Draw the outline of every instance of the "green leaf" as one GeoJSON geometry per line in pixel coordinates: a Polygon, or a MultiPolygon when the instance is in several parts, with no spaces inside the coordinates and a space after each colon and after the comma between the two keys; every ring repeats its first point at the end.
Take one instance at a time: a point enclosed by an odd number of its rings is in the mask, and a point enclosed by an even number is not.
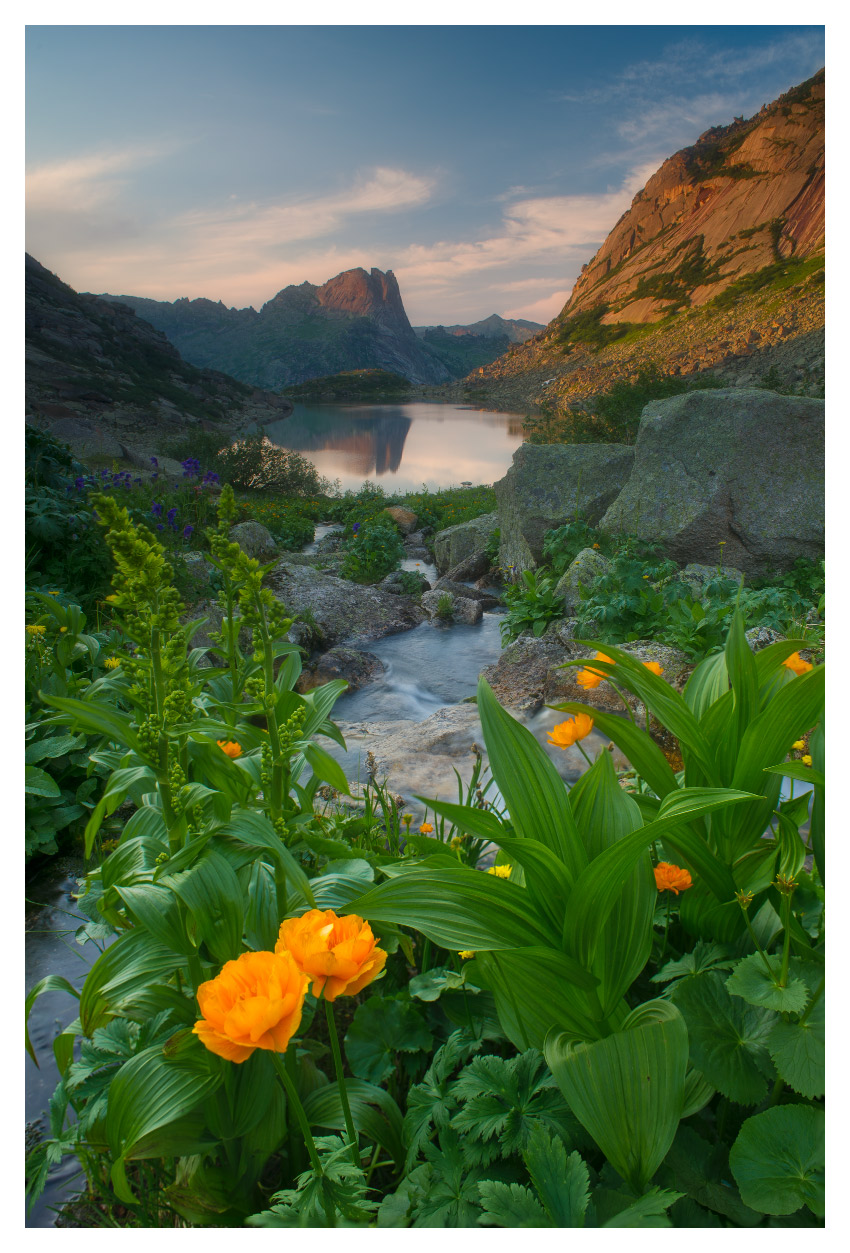
{"type": "Polygon", "coordinates": [[[597,1039],[601,1032],[600,1024],[593,1017],[587,995],[596,985],[596,979],[573,959],[554,948],[525,947],[520,949],[478,953],[475,961],[469,964],[470,976],[476,984],[493,992],[500,1023],[506,1035],[518,1049],[541,1048],[550,1028],[567,1031],[576,1038],[590,1040],[597,1039]]]}
{"type": "Polygon", "coordinates": [[[621,1030],[593,1043],[577,1043],[551,1031],[543,1049],[548,1063],[572,1110],[617,1171],[636,1190],[642,1193],[671,1146],[681,1116],[688,1054],[688,1032],[680,1012],[668,1001],[651,1001],[630,1012],[621,1030]]]}
{"type": "Polygon", "coordinates": [[[825,783],[825,774],[811,766],[804,765],[801,761],[788,761],[778,765],[765,767],[765,772],[782,776],[824,787],[825,783]]]}
{"type": "Polygon", "coordinates": [[[529,1175],[554,1227],[582,1228],[589,1196],[589,1169],[577,1151],[573,1151],[567,1156],[563,1141],[551,1135],[541,1123],[531,1130],[523,1156],[529,1175]]]}
{"type": "MultiPolygon", "coordinates": [[[[404,1159],[404,1145],[402,1139],[402,1115],[396,1102],[385,1090],[370,1083],[357,1079],[346,1078],[345,1085],[353,1121],[357,1131],[385,1149],[400,1169],[404,1159]]],[[[311,1126],[342,1130],[346,1124],[338,1086],[334,1083],[315,1089],[304,1100],[305,1113],[311,1126]]]]}
{"type": "Polygon", "coordinates": [[[761,1215],[743,1203],[736,1187],[729,1180],[728,1153],[723,1143],[711,1146],[691,1127],[681,1125],[658,1176],[662,1185],[679,1189],[701,1205],[727,1218],[737,1227],[758,1227],[762,1221],[761,1215]]]}
{"type": "Polygon", "coordinates": [[[61,796],[61,790],[56,782],[47,772],[33,765],[25,765],[25,793],[46,797],[57,797],[61,796]]]}
{"type": "Polygon", "coordinates": [[[177,899],[171,890],[151,882],[133,885],[119,886],[116,890],[124,903],[130,916],[135,923],[148,931],[155,941],[185,956],[194,955],[196,950],[186,935],[180,919],[177,899]]]}
{"type": "Polygon", "coordinates": [[[528,1188],[516,1183],[508,1184],[495,1181],[480,1181],[478,1187],[484,1212],[478,1219],[479,1225],[514,1228],[552,1227],[552,1225],[543,1209],[528,1188]]]}
{"type": "Polygon", "coordinates": [[[746,1204],[764,1213],[781,1215],[793,1213],[805,1204],[814,1214],[824,1215],[824,1114],[822,1110],[805,1105],[785,1105],[771,1108],[746,1120],[730,1152],[730,1167],[746,1204]]]}
{"type": "Polygon", "coordinates": [[[130,716],[122,713],[109,706],[100,704],[93,700],[86,700],[40,693],[40,697],[46,705],[59,709],[67,718],[71,725],[95,734],[108,736],[109,741],[138,752],[139,746],[136,732],[132,729],[130,716]]]}
{"type": "Polygon", "coordinates": [[[547,846],[563,863],[571,881],[575,881],[588,861],[580,840],[571,809],[567,790],[554,765],[530,732],[501,708],[486,680],[480,678],[478,686],[478,709],[492,774],[505,801],[515,833],[520,837],[535,838],[547,846]]]}
{"type": "MultiPolygon", "coordinates": [[[[822,883],[825,883],[825,859],[824,855],[825,821],[825,789],[816,784],[814,788],[814,797],[812,808],[810,831],[811,844],[817,869],[822,883]]],[[[813,768],[823,774],[825,770],[825,732],[824,719],[822,718],[809,737],[809,747],[813,762],[813,768]]]]}
{"type": "Polygon", "coordinates": [[[820,995],[804,1016],[805,1021],[777,1021],[767,1041],[767,1046],[780,1077],[792,1088],[805,1098],[815,1098],[823,1096],[825,1091],[825,1016],[823,999],[820,995]]]}
{"type": "Polygon", "coordinates": [[[666,1218],[666,1210],[684,1195],[677,1192],[662,1191],[654,1187],[638,1200],[618,1213],[603,1224],[604,1228],[627,1227],[669,1227],[673,1224],[666,1218]]]}
{"type": "Polygon", "coordinates": [[[197,926],[199,934],[217,960],[223,963],[237,958],[242,950],[242,937],[244,920],[242,890],[234,870],[220,853],[207,847],[190,869],[162,878],[160,882],[175,892],[190,912],[197,926]]]}
{"type": "Polygon", "coordinates": [[[345,1037],[345,1052],[352,1070],[358,1078],[377,1084],[387,1079],[395,1071],[397,1052],[428,1051],[433,1045],[433,1038],[427,1028],[420,1011],[410,1003],[376,995],[371,997],[356,1010],[352,1023],[345,1037]]]}
{"type": "Polygon", "coordinates": [[[664,983],[698,974],[705,970],[716,969],[729,969],[734,963],[726,946],[699,940],[692,952],[685,954],[679,959],[668,962],[661,970],[651,978],[651,982],[664,983]]]}
{"type": "Polygon", "coordinates": [[[35,984],[26,997],[25,1006],[25,1048],[37,1067],[39,1064],[28,1033],[28,1023],[29,1015],[36,999],[45,992],[54,991],[65,991],[79,1000],[80,994],[74,986],[62,976],[48,975],[35,984]]]}
{"type": "Polygon", "coordinates": [[[303,750],[305,758],[317,778],[327,782],[337,791],[344,794],[349,794],[349,785],[344,772],[338,762],[329,755],[327,751],[313,742],[306,744],[303,750]]]}
{"type": "Polygon", "coordinates": [[[725,649],[727,668],[734,696],[736,737],[735,741],[739,746],[749,725],[758,714],[759,704],[759,683],[756,662],[745,635],[743,619],[740,611],[736,609],[732,616],[725,649]]]}
{"type": "Polygon", "coordinates": [[[142,929],[134,929],[123,934],[98,957],[88,973],[80,998],[80,1016],[84,1033],[90,1036],[95,1028],[105,1023],[118,1011],[132,1005],[138,996],[159,983],[164,982],[174,975],[175,971],[185,969],[172,950],[152,941],[149,933],[142,929]]]}
{"type": "Polygon", "coordinates": [[[371,921],[396,923],[414,928],[448,950],[498,950],[532,945],[557,946],[555,937],[542,927],[529,901],[527,891],[511,882],[465,867],[434,870],[416,867],[404,874],[388,880],[350,903],[343,912],[357,914],[371,921]]]}
{"type": "Polygon", "coordinates": [[[729,677],[726,664],[726,656],[724,652],[719,652],[706,658],[697,665],[683,688],[683,698],[699,722],[713,704],[729,691],[729,677]]]}
{"type": "Polygon", "coordinates": [[[308,878],[302,867],[283,843],[268,818],[258,812],[242,808],[233,808],[229,822],[222,827],[220,834],[232,837],[248,847],[262,849],[270,853],[287,879],[302,896],[311,908],[316,908],[316,901],[308,878]]]}
{"type": "Polygon", "coordinates": [[[801,1013],[808,1001],[808,990],[803,979],[790,970],[786,987],[779,986],[782,962],[779,956],[768,956],[767,960],[772,974],[767,973],[761,954],[757,953],[748,956],[740,961],[726,981],[727,990],[752,1005],[761,1006],[780,1012],[801,1013]]]}
{"type": "Polygon", "coordinates": [[[768,1063],[767,1042],[778,1016],[770,1010],[748,1005],[739,998],[731,997],[725,986],[725,976],[711,971],[678,982],[670,994],[687,1022],[692,1066],[699,1070],[707,1081],[729,1099],[743,1105],[754,1105],[763,1099],[767,1091],[765,1068],[768,1063]]]}

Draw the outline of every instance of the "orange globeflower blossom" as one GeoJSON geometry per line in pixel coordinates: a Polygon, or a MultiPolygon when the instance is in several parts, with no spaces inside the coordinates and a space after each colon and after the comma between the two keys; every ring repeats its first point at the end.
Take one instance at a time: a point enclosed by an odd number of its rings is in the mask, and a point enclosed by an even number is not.
{"type": "MultiPolygon", "coordinates": [[[[577,675],[577,683],[586,690],[592,689],[599,685],[607,676],[600,671],[589,668],[584,668],[579,671],[577,675]]],[[[597,651],[594,659],[612,664],[615,664],[613,659],[601,652],[597,651]]]]}
{"type": "Polygon", "coordinates": [[[236,742],[221,740],[217,740],[216,743],[226,755],[232,759],[239,757],[242,753],[241,745],[236,742]]]}
{"type": "Polygon", "coordinates": [[[197,996],[202,1018],[195,1023],[193,1031],[210,1051],[235,1063],[244,1062],[257,1048],[284,1052],[300,1024],[308,979],[298,968],[290,955],[262,951],[243,953],[239,958],[227,962],[215,978],[199,985],[197,996]]]}
{"type": "Polygon", "coordinates": [[[658,676],[663,675],[663,668],[657,661],[650,661],[642,663],[648,670],[658,676]]]}
{"type": "Polygon", "coordinates": [[[420,834],[427,835],[433,832],[434,828],[433,825],[427,822],[423,822],[419,828],[420,834]]]}
{"type": "Polygon", "coordinates": [[[587,736],[593,728],[593,719],[582,712],[553,727],[547,738],[549,743],[564,750],[587,736]]]}
{"type": "Polygon", "coordinates": [[[287,919],[281,924],[275,953],[290,952],[298,968],[312,980],[312,994],[317,997],[323,994],[326,1001],[332,1002],[340,995],[354,995],[378,976],[384,967],[388,953],[377,947],[370,925],[357,915],[338,917],[334,911],[313,909],[299,917],[287,919]]]}
{"type": "Polygon", "coordinates": [[[677,895],[692,886],[692,878],[688,871],[671,863],[661,862],[653,869],[658,891],[670,891],[677,895]]]}
{"type": "Polygon", "coordinates": [[[784,660],[782,664],[798,676],[812,669],[812,663],[806,661],[801,658],[799,652],[794,651],[789,657],[784,660]]]}

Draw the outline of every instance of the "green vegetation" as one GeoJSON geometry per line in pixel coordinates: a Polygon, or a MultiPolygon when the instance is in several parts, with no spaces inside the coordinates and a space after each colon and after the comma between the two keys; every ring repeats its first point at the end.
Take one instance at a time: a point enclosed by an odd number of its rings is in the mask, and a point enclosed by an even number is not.
{"type": "MultiPolygon", "coordinates": [[[[80,990],[50,974],[28,989],[25,1012],[47,991],[75,997],[52,1049],[59,1076],[46,1136],[27,1157],[28,1198],[43,1191],[50,1166],[73,1154],[85,1174],[88,1225],[132,1227],[814,1227],[823,1226],[824,1010],[824,668],[800,662],[801,637],[749,652],[741,613],[732,614],[725,648],[698,665],[681,694],[604,637],[590,641],[607,659],[568,663],[640,701],[682,748],[678,774],[636,720],[569,702],[551,740],[556,747],[587,741],[589,769],[569,788],[529,731],[505,712],[483,680],[476,696],[485,744],[455,802],[432,799],[416,831],[367,757],[364,807],[355,814],[321,797],[348,793],[348,779],[321,742],[343,742],[331,716],[342,681],[299,695],[294,689],[302,666],[284,609],[262,585],[262,569],[227,539],[238,507],[226,486],[206,538],[220,587],[214,666],[202,666],[162,542],[106,492],[91,499],[113,561],[111,666],[99,641],[87,644],[81,614],[45,595],[29,600],[34,790],[49,799],[49,764],[85,750],[95,787],[71,802],[86,810],[80,935],[103,945],[80,990]],[[586,740],[595,725],[632,763],[619,778],[610,753],[586,740]],[[782,776],[808,782],[812,790],[782,800],[782,776]],[[480,857],[495,845],[497,863],[485,870],[480,857]]],[[[788,577],[796,588],[820,586],[809,567],[788,577]]],[[[562,548],[586,539],[577,522],[559,538],[562,548]]]]}
{"type": "Polygon", "coordinates": [[[824,268],[824,259],[821,254],[803,259],[791,258],[776,261],[760,270],[742,276],[715,296],[710,303],[714,308],[725,308],[733,306],[738,300],[749,294],[767,289],[778,292],[787,290],[808,281],[813,282],[823,282],[824,268]]]}
{"type": "Polygon", "coordinates": [[[412,386],[407,379],[395,373],[381,369],[357,369],[306,381],[296,385],[287,385],[282,391],[292,401],[378,401],[385,399],[398,399],[408,394],[412,386]]]}
{"type": "Polygon", "coordinates": [[[680,376],[663,374],[655,362],[640,367],[636,378],[631,381],[620,380],[594,398],[586,408],[557,413],[547,412],[525,418],[523,426],[528,442],[537,444],[564,443],[633,443],[636,437],[641,413],[647,403],[692,391],[721,388],[724,384],[709,373],[680,376]]]}
{"type": "Polygon", "coordinates": [[[342,576],[358,583],[377,583],[397,568],[404,555],[404,548],[399,532],[389,515],[379,514],[362,523],[354,522],[348,530],[343,549],[345,556],[341,571],[342,576]]]}
{"type": "Polygon", "coordinates": [[[446,367],[453,379],[462,378],[479,367],[489,364],[508,350],[511,342],[507,335],[485,336],[472,334],[454,335],[439,327],[426,330],[419,340],[420,345],[446,367]]]}
{"type": "Polygon", "coordinates": [[[619,322],[608,324],[602,322],[603,317],[609,312],[610,306],[604,303],[561,320],[558,324],[555,342],[563,348],[565,353],[569,353],[576,344],[585,345],[599,350],[616,341],[621,340],[636,328],[638,324],[619,322]]]}

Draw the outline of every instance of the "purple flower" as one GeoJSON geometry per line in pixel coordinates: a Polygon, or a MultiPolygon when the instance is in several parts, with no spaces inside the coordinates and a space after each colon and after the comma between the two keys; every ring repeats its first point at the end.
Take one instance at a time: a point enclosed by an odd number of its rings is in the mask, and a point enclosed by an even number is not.
{"type": "Polygon", "coordinates": [[[101,470],[100,475],[101,479],[105,480],[108,476],[108,472],[105,468],[101,470]]]}
{"type": "Polygon", "coordinates": [[[204,477],[203,484],[206,485],[220,482],[219,476],[216,472],[208,471],[204,477]]]}
{"type": "Polygon", "coordinates": [[[153,467],[158,468],[158,461],[156,457],[151,455],[150,460],[150,461],[153,467]]]}
{"type": "Polygon", "coordinates": [[[158,531],[163,531],[164,529],[164,524],[160,523],[156,526],[158,531]]]}
{"type": "Polygon", "coordinates": [[[133,481],[135,485],[141,485],[142,480],[138,477],[133,480],[133,481]]]}
{"type": "Polygon", "coordinates": [[[352,527],[352,534],[356,535],[360,528],[359,522],[355,522],[352,527]]]}
{"type": "Polygon", "coordinates": [[[193,532],[194,528],[191,524],[187,524],[184,528],[182,534],[183,538],[187,540],[193,532]]]}
{"type": "Polygon", "coordinates": [[[151,511],[154,516],[158,518],[162,517],[162,504],[157,502],[153,502],[151,507],[151,511]]]}
{"type": "Polygon", "coordinates": [[[200,474],[200,462],[196,459],[190,457],[182,461],[183,473],[183,477],[193,477],[200,474]]]}
{"type": "Polygon", "coordinates": [[[176,517],[177,513],[177,508],[173,507],[167,512],[166,519],[169,523],[173,523],[176,517]]]}

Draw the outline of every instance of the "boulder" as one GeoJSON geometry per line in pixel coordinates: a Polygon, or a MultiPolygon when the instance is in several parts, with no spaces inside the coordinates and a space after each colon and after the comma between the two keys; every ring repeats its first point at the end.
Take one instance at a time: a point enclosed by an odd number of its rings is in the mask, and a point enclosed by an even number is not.
{"type": "Polygon", "coordinates": [[[544,537],[547,531],[565,524],[578,515],[594,525],[616,499],[632,470],[635,449],[624,445],[539,445],[523,444],[515,451],[512,465],[505,476],[494,485],[499,508],[500,534],[499,563],[504,568],[512,567],[518,572],[533,568],[541,561],[544,537]]]}
{"type": "Polygon", "coordinates": [[[416,530],[418,519],[417,515],[411,510],[401,506],[393,506],[387,508],[385,512],[391,517],[396,525],[403,535],[408,535],[412,533],[416,530]]]}
{"type": "Polygon", "coordinates": [[[444,573],[458,565],[461,561],[484,549],[491,535],[500,526],[499,513],[493,512],[452,526],[436,533],[434,540],[435,561],[438,571],[444,573]]]}
{"type": "Polygon", "coordinates": [[[581,589],[586,590],[596,576],[604,573],[610,566],[609,560],[601,553],[591,548],[587,548],[580,551],[561,577],[555,589],[556,593],[565,597],[565,610],[567,615],[574,613],[582,603],[581,589]]]}
{"type": "Polygon", "coordinates": [[[600,521],[600,529],[609,533],[626,532],[663,544],[668,554],[679,563],[714,563],[722,550],[723,559],[752,577],[788,569],[798,557],[820,558],[824,549],[824,401],[800,396],[783,396],[761,389],[733,388],[692,392],[646,405],[640,421],[633,470],[622,491],[600,521]]]}
{"type": "Polygon", "coordinates": [[[476,704],[463,704],[438,709],[424,721],[350,722],[335,718],[350,752],[359,752],[363,760],[370,750],[376,759],[378,781],[388,779],[390,788],[399,787],[401,779],[409,797],[416,794],[457,802],[457,769],[464,783],[468,783],[476,762],[472,747],[473,743],[482,744],[482,735],[476,704]]]}
{"type": "Polygon", "coordinates": [[[273,537],[266,527],[255,521],[249,520],[234,525],[229,532],[230,541],[237,543],[244,553],[248,556],[264,563],[274,560],[278,553],[277,545],[273,537]]]}
{"type": "Polygon", "coordinates": [[[696,563],[691,563],[685,567],[679,578],[689,586],[693,599],[700,599],[707,584],[718,577],[734,581],[739,584],[743,583],[745,577],[743,571],[734,567],[717,565],[712,566],[696,563]]]}
{"type": "Polygon", "coordinates": [[[491,608],[499,604],[499,599],[490,592],[470,586],[465,583],[457,582],[447,576],[437,579],[432,588],[437,591],[447,591],[454,597],[459,597],[474,600],[480,602],[483,608],[491,608]]]}
{"type": "Polygon", "coordinates": [[[425,619],[426,615],[415,598],[393,595],[378,587],[359,585],[332,575],[311,565],[295,563],[286,556],[267,574],[266,583],[291,615],[310,609],[327,646],[354,641],[375,639],[412,628],[425,619]]]}
{"type": "Polygon", "coordinates": [[[446,573],[446,577],[455,582],[468,582],[472,583],[488,574],[492,563],[485,552],[481,550],[464,559],[446,573]]]}
{"type": "Polygon", "coordinates": [[[410,573],[415,573],[420,583],[419,592],[427,591],[430,587],[428,580],[420,573],[397,570],[389,573],[379,584],[380,588],[395,595],[411,595],[410,591],[405,590],[405,584],[408,580],[410,573]]]}
{"type": "Polygon", "coordinates": [[[454,597],[453,602],[454,621],[471,625],[481,621],[483,614],[483,607],[480,601],[463,597],[454,597]]]}
{"type": "Polygon", "coordinates": [[[307,669],[303,671],[296,684],[296,691],[303,694],[335,679],[344,679],[349,683],[349,691],[355,691],[384,672],[384,665],[378,657],[371,653],[341,646],[336,646],[324,654],[307,669]]]}

